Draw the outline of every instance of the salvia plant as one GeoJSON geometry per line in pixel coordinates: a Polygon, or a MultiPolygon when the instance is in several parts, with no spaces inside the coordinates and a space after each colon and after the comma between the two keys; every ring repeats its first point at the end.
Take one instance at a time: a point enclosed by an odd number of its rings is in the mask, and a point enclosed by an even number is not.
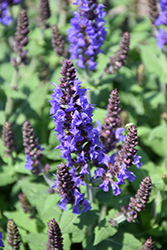
{"type": "Polygon", "coordinates": [[[167,0],[149,0],[145,2],[138,0],[90,0],[58,1],[44,0],[36,1],[26,0],[0,0],[0,127],[1,131],[0,152],[0,249],[41,250],[157,250],[166,250],[167,242],[167,130],[167,62],[166,57],[167,35],[167,0]]]}

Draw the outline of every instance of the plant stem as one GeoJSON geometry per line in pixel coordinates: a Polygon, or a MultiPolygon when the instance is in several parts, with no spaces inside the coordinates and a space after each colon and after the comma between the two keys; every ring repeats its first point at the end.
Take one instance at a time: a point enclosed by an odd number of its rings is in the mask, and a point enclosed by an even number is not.
{"type": "Polygon", "coordinates": [[[43,173],[43,176],[46,182],[49,186],[51,189],[52,187],[54,184],[54,183],[51,179],[49,174],[43,173]]]}
{"type": "MultiPolygon", "coordinates": [[[[7,97],[7,101],[5,107],[5,114],[7,120],[8,118],[11,114],[12,114],[14,106],[14,101],[12,97],[7,97]]],[[[18,72],[18,68],[16,68],[13,74],[11,84],[10,83],[10,88],[13,89],[17,88],[18,74],[19,70],[18,72]]]]}
{"type": "Polygon", "coordinates": [[[104,204],[104,206],[103,204],[100,211],[99,222],[103,220],[106,216],[107,212],[107,205],[104,204]]]}

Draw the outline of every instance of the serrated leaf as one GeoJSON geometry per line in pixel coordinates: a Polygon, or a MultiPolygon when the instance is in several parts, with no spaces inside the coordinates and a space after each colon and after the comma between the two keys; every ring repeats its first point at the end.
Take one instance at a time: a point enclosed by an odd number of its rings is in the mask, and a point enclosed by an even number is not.
{"type": "Polygon", "coordinates": [[[119,231],[118,234],[114,235],[114,236],[107,239],[111,245],[111,246],[113,250],[117,249],[126,250],[141,250],[142,246],[142,244],[132,235],[128,233],[124,233],[123,235],[120,235],[119,231]]]}
{"type": "Polygon", "coordinates": [[[164,70],[164,68],[163,64],[155,54],[153,50],[148,47],[150,46],[140,46],[141,52],[142,60],[144,64],[147,68],[149,71],[154,73],[155,72],[159,75],[163,74],[164,70]]]}
{"type": "Polygon", "coordinates": [[[30,215],[25,213],[22,211],[17,211],[13,212],[4,212],[4,215],[9,219],[13,219],[17,226],[18,226],[30,232],[37,233],[38,231],[38,229],[36,219],[30,219],[30,215]]]}
{"type": "Polygon", "coordinates": [[[63,249],[66,250],[70,250],[71,248],[71,241],[69,235],[70,234],[64,234],[62,235],[63,239],[63,249]]]}
{"type": "Polygon", "coordinates": [[[43,184],[39,183],[33,183],[27,180],[23,180],[25,181],[20,181],[21,186],[22,190],[22,192],[26,195],[32,206],[35,206],[38,212],[41,213],[43,212],[43,208],[46,200],[49,194],[47,192],[49,188],[49,187],[43,184]]]}
{"type": "Polygon", "coordinates": [[[39,249],[42,250],[46,250],[47,246],[47,235],[45,234],[39,234],[32,233],[25,235],[25,240],[27,241],[30,248],[30,250],[35,250],[39,249]]]}
{"type": "Polygon", "coordinates": [[[114,235],[117,231],[114,227],[113,228],[111,224],[109,224],[108,220],[105,226],[103,226],[103,221],[101,221],[97,227],[96,225],[95,232],[95,236],[94,245],[96,245],[100,243],[102,241],[108,238],[109,237],[114,235]]]}
{"type": "Polygon", "coordinates": [[[0,186],[4,186],[14,183],[17,179],[17,177],[14,172],[12,168],[8,166],[4,166],[3,168],[3,172],[0,172],[0,186]]]}
{"type": "Polygon", "coordinates": [[[62,231],[62,233],[72,233],[78,230],[81,230],[78,227],[79,221],[80,223],[79,216],[77,215],[72,213],[71,205],[67,205],[67,210],[63,212],[61,217],[59,225],[62,231]]]}

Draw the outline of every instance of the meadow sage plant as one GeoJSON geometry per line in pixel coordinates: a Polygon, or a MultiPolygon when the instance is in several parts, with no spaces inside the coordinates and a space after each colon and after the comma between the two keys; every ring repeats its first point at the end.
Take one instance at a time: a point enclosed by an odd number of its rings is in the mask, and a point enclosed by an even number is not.
{"type": "Polygon", "coordinates": [[[98,55],[101,51],[101,46],[102,46],[106,36],[106,29],[102,26],[106,23],[103,18],[106,13],[103,9],[105,6],[102,4],[98,4],[96,0],[90,0],[92,1],[84,0],[77,0],[74,4],[79,6],[79,10],[74,13],[74,17],[70,21],[72,27],[68,31],[68,40],[70,44],[69,50],[71,53],[71,59],[77,59],[77,66],[81,68],[87,68],[90,70],[95,70],[97,66],[97,62],[96,62],[98,55]]]}

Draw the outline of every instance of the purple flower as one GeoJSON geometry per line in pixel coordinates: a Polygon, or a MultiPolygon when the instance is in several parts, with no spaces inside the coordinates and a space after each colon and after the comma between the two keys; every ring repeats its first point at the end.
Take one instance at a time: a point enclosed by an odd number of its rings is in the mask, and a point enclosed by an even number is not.
{"type": "Polygon", "coordinates": [[[12,16],[8,15],[8,9],[9,5],[18,4],[22,1],[20,0],[2,0],[0,3],[0,23],[4,24],[5,26],[9,25],[12,21],[12,16]]]}
{"type": "Polygon", "coordinates": [[[166,0],[160,0],[159,5],[160,3],[160,6],[161,14],[160,14],[155,22],[156,27],[157,26],[161,25],[161,24],[166,26],[167,24],[167,4],[166,0]]]}
{"type": "Polygon", "coordinates": [[[81,83],[75,75],[75,69],[71,60],[63,62],[62,73],[63,78],[60,78],[60,86],[54,84],[55,88],[52,95],[50,114],[51,114],[55,125],[54,131],[57,133],[57,137],[61,144],[57,148],[61,149],[62,156],[67,160],[67,166],[74,170],[71,173],[76,186],[78,187],[84,183],[82,180],[85,174],[89,174],[88,168],[88,164],[95,161],[97,162],[101,162],[103,158],[103,148],[99,141],[99,134],[98,130],[93,127],[93,123],[92,118],[93,114],[92,112],[94,108],[88,101],[85,95],[86,89],[81,89],[81,83]]]}
{"type": "MultiPolygon", "coordinates": [[[[160,3],[160,8],[161,12],[157,19],[156,18],[155,24],[156,26],[163,25],[164,25],[166,29],[167,23],[167,1],[165,0],[160,0],[159,5],[160,3]]],[[[156,37],[157,41],[157,45],[158,47],[163,48],[166,44],[167,46],[167,30],[162,29],[161,27],[158,31],[158,35],[156,37]]]]}
{"type": "Polygon", "coordinates": [[[86,212],[92,209],[91,208],[91,207],[88,201],[86,200],[85,199],[82,203],[83,207],[83,211],[86,212]]]}
{"type": "Polygon", "coordinates": [[[156,37],[157,41],[157,45],[159,48],[163,48],[166,44],[167,46],[167,29],[166,31],[161,28],[162,29],[159,29],[158,35],[156,37]]]}
{"type": "Polygon", "coordinates": [[[120,194],[121,192],[121,190],[116,182],[112,182],[111,186],[113,190],[113,194],[116,196],[120,194]]]}
{"type": "Polygon", "coordinates": [[[4,247],[3,241],[2,240],[2,236],[3,238],[1,231],[0,233],[0,247],[4,247]]]}
{"type": "Polygon", "coordinates": [[[32,170],[33,169],[32,164],[33,166],[33,162],[30,156],[31,155],[26,154],[27,164],[26,162],[25,168],[28,170],[32,170]]]}
{"type": "Polygon", "coordinates": [[[121,128],[117,128],[115,132],[115,138],[118,140],[122,140],[120,141],[125,142],[126,138],[126,135],[122,135],[122,132],[126,129],[121,128]]]}
{"type": "Polygon", "coordinates": [[[102,18],[105,16],[106,12],[102,10],[105,6],[102,4],[98,4],[94,1],[83,0],[79,1],[78,0],[73,4],[81,6],[79,12],[74,12],[74,16],[71,20],[71,27],[68,31],[68,39],[70,43],[69,51],[71,52],[71,59],[78,59],[77,62],[78,67],[83,68],[87,67],[91,70],[95,70],[97,65],[96,58],[97,60],[97,55],[101,52],[100,48],[103,44],[106,34],[105,28],[103,26],[105,22],[102,18]]]}

